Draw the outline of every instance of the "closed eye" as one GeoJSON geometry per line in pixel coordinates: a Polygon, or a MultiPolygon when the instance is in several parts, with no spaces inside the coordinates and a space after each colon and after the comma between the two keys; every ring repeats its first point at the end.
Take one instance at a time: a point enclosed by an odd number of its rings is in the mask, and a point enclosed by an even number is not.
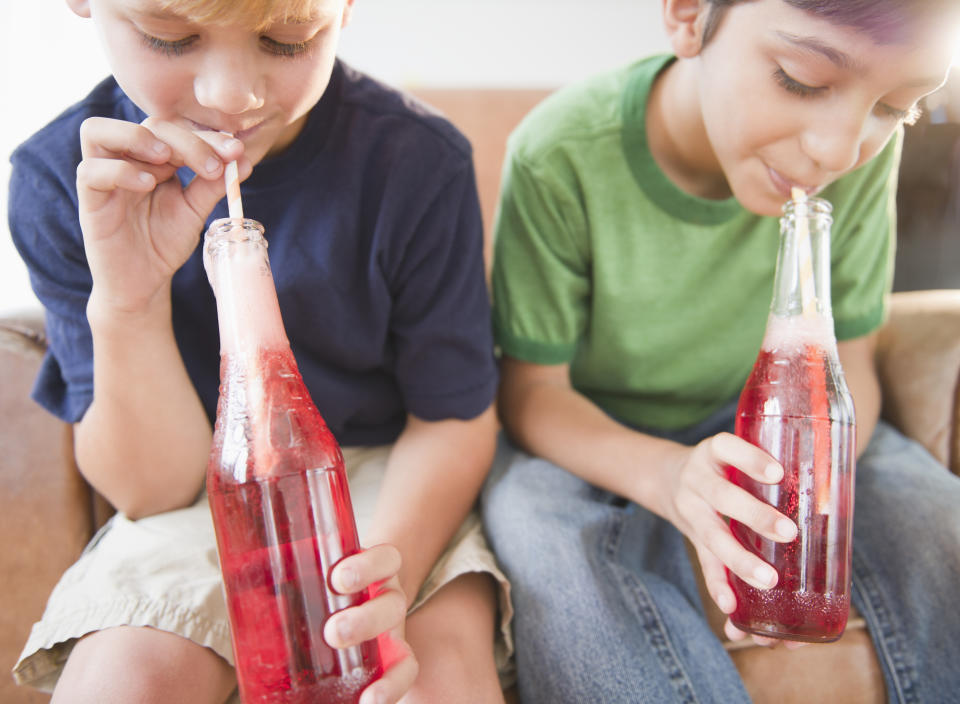
{"type": "Polygon", "coordinates": [[[810,86],[800,82],[788,75],[782,68],[778,67],[774,72],[773,76],[776,82],[784,89],[792,94],[802,97],[816,97],[829,89],[825,86],[810,86]]]}
{"type": "Polygon", "coordinates": [[[197,35],[193,35],[177,40],[166,40],[141,32],[142,41],[147,48],[164,54],[168,56],[179,56],[198,39],[197,35]]]}
{"type": "Polygon", "coordinates": [[[877,103],[877,110],[886,116],[905,123],[909,125],[914,124],[920,117],[923,111],[916,104],[905,110],[899,109],[884,103],[877,103]]]}
{"type": "Polygon", "coordinates": [[[261,36],[260,39],[261,46],[270,53],[282,57],[295,57],[308,51],[312,44],[315,37],[305,41],[288,43],[277,41],[266,36],[261,36]]]}

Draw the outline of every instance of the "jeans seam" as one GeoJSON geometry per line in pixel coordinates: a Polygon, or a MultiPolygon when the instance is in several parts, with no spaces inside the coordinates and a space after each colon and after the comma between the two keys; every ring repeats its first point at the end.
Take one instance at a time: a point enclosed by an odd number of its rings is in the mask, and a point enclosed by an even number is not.
{"type": "Polygon", "coordinates": [[[602,552],[608,567],[620,583],[622,589],[633,596],[641,627],[647,641],[653,649],[660,664],[683,704],[697,704],[699,700],[694,691],[692,683],[673,647],[660,615],[643,582],[629,571],[618,564],[616,558],[623,529],[623,515],[617,511],[611,516],[609,528],[602,545],[602,552]]]}
{"type": "Polygon", "coordinates": [[[886,669],[891,675],[891,687],[896,700],[904,704],[914,704],[920,702],[915,690],[915,679],[912,666],[908,664],[905,654],[906,650],[893,630],[891,614],[884,602],[881,591],[870,571],[855,552],[853,558],[854,570],[853,589],[861,594],[861,610],[868,623],[876,645],[877,654],[887,665],[886,669]]]}

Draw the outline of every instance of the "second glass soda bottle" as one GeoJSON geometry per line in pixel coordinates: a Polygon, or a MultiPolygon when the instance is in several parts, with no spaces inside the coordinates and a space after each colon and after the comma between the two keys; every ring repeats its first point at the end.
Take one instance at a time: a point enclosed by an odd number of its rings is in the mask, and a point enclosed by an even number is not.
{"type": "Polygon", "coordinates": [[[329,587],[329,571],[341,558],[360,551],[341,450],[309,396],[294,359],[282,323],[261,225],[253,219],[226,218],[211,223],[204,241],[204,263],[216,296],[221,340],[221,385],[207,485],[228,606],[239,691],[243,703],[355,703],[364,687],[383,673],[377,641],[342,650],[329,647],[322,637],[323,626],[331,613],[365,601],[368,596],[342,596],[329,587]]]}
{"type": "Polygon", "coordinates": [[[765,636],[812,642],[829,642],[839,638],[845,627],[849,608],[856,434],[854,408],[838,359],[830,299],[830,249],[831,207],[825,200],[802,198],[788,202],[784,208],[773,298],[761,350],[739,399],[735,434],[766,450],[783,465],[785,475],[779,485],[758,484],[735,468],[728,468],[728,478],[795,521],[799,530],[796,540],[785,544],[768,540],[733,519],[730,528],[741,544],[775,567],[779,579],[774,589],[758,590],[727,571],[738,604],[730,619],[741,630],[765,636]]]}

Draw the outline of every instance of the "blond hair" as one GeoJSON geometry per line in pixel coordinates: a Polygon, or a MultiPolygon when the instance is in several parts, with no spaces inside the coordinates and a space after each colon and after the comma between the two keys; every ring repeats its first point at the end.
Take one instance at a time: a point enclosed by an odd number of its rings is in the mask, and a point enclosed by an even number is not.
{"type": "Polygon", "coordinates": [[[306,21],[313,17],[318,0],[161,0],[160,4],[162,8],[173,12],[196,24],[238,24],[260,32],[273,24],[287,22],[306,21]]]}

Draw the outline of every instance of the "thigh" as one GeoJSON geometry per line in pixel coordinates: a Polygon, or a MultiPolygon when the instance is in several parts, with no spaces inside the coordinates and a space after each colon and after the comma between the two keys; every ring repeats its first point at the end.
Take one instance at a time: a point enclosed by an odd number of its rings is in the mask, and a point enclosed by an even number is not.
{"type": "Polygon", "coordinates": [[[882,422],[858,462],[855,503],[853,600],[868,623],[893,701],[943,701],[948,692],[960,691],[960,672],[955,665],[958,652],[955,635],[960,629],[960,617],[955,606],[960,560],[960,479],[937,462],[925,449],[882,422]]]}
{"type": "Polygon", "coordinates": [[[510,579],[515,609],[515,633],[520,696],[524,702],[748,701],[735,668],[703,618],[695,582],[681,534],[668,523],[640,507],[601,491],[553,464],[501,445],[495,465],[483,494],[483,519],[492,545],[510,579]]]}
{"type": "Polygon", "coordinates": [[[74,644],[87,634],[125,626],[146,627],[176,634],[214,651],[223,659],[232,663],[230,633],[217,556],[216,541],[206,497],[202,495],[193,506],[132,521],[119,514],[114,516],[95,537],[79,559],[62,577],[49,597],[42,619],[34,625],[13,675],[18,682],[46,689],[52,688],[74,644]]]}
{"type": "Polygon", "coordinates": [[[132,702],[164,704],[170,702],[222,704],[236,687],[233,667],[211,650],[173,633],[146,627],[115,627],[96,632],[81,639],[73,648],[54,691],[52,703],[68,702],[72,704],[125,704],[132,702]]]}
{"type": "Polygon", "coordinates": [[[492,576],[484,571],[461,575],[438,590],[406,620],[406,638],[417,658],[420,668],[415,685],[403,700],[404,704],[419,702],[442,702],[453,704],[461,702],[498,704],[504,702],[494,656],[494,647],[498,586],[492,576]]]}

